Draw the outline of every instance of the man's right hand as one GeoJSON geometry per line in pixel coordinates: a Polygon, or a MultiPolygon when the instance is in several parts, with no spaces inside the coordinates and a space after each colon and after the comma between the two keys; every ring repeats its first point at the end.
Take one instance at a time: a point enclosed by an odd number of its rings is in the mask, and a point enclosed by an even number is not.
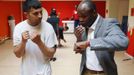
{"type": "Polygon", "coordinates": [[[28,31],[24,31],[26,32],[22,32],[22,42],[18,45],[16,45],[14,49],[14,54],[15,52],[16,57],[20,58],[20,57],[24,56],[25,52],[25,48],[27,40],[30,38],[29,33],[28,31]]]}
{"type": "Polygon", "coordinates": [[[29,31],[26,31],[22,33],[22,42],[26,43],[29,38],[30,38],[29,33],[29,31]]]}
{"type": "Polygon", "coordinates": [[[81,26],[77,26],[74,32],[75,35],[78,41],[82,40],[82,35],[85,30],[84,27],[81,26]]]}

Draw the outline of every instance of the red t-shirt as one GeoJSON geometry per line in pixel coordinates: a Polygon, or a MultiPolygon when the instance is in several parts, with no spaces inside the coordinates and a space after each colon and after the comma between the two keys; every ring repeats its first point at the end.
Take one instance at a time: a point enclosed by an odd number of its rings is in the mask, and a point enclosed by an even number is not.
{"type": "Polygon", "coordinates": [[[127,53],[132,56],[134,56],[134,36],[133,32],[134,34],[134,29],[132,30],[132,34],[131,36],[129,31],[128,34],[129,35],[127,35],[129,39],[129,41],[130,41],[127,49],[127,53]]]}
{"type": "Polygon", "coordinates": [[[73,19],[75,20],[79,20],[79,18],[76,10],[74,10],[73,15],[73,19]]]}
{"type": "Polygon", "coordinates": [[[59,26],[62,27],[63,27],[62,19],[60,17],[59,19],[59,26]]]}

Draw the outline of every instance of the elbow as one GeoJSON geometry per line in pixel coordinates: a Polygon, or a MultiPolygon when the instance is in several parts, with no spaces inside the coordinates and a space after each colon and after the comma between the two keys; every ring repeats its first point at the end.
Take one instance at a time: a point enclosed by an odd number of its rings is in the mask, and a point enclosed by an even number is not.
{"type": "Polygon", "coordinates": [[[16,55],[17,58],[21,58],[21,56],[20,55],[16,55]]]}
{"type": "Polygon", "coordinates": [[[55,53],[55,51],[53,51],[46,56],[49,58],[53,58],[55,53]]]}
{"type": "Polygon", "coordinates": [[[14,52],[14,53],[17,58],[21,58],[21,54],[15,51],[14,52]]]}
{"type": "Polygon", "coordinates": [[[123,49],[127,49],[127,48],[129,44],[129,40],[130,39],[126,38],[123,40],[122,40],[121,44],[122,42],[121,46],[123,49]]]}
{"type": "Polygon", "coordinates": [[[56,51],[56,48],[53,48],[49,50],[50,52],[49,54],[48,52],[48,56],[47,54],[48,58],[53,58],[56,51]]]}
{"type": "Polygon", "coordinates": [[[50,54],[46,56],[49,58],[53,58],[54,56],[54,54],[50,54]]]}
{"type": "Polygon", "coordinates": [[[124,47],[127,49],[129,44],[129,39],[127,37],[126,43],[124,47]]]}

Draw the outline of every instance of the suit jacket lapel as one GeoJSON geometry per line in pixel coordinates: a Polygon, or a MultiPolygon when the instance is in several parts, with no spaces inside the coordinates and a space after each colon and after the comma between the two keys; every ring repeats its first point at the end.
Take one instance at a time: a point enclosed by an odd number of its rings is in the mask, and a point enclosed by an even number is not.
{"type": "MultiPolygon", "coordinates": [[[[97,38],[101,36],[103,31],[103,29],[101,27],[103,23],[104,25],[103,20],[103,19],[104,18],[100,17],[95,29],[94,36],[94,38],[97,38]],[[100,30],[100,28],[101,28],[101,29],[100,30]]],[[[102,59],[103,61],[102,56],[103,55],[108,54],[104,52],[107,52],[105,51],[95,51],[95,53],[97,57],[100,64],[104,70],[105,71],[106,71],[104,67],[105,63],[104,65],[102,59]]]]}
{"type": "Polygon", "coordinates": [[[94,36],[95,39],[97,37],[97,33],[99,30],[103,21],[103,19],[104,18],[100,17],[95,29],[94,36]]]}

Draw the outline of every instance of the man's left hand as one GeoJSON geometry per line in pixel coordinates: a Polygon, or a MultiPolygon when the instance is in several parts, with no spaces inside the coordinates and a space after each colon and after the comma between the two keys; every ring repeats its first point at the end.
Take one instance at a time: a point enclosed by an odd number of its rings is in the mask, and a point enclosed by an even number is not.
{"type": "Polygon", "coordinates": [[[82,41],[84,42],[79,42],[75,43],[74,47],[74,51],[77,53],[80,53],[84,51],[89,45],[88,41],[82,41]]]}
{"type": "Polygon", "coordinates": [[[41,38],[39,33],[35,32],[31,35],[31,39],[34,43],[39,44],[41,42],[41,38]]]}

